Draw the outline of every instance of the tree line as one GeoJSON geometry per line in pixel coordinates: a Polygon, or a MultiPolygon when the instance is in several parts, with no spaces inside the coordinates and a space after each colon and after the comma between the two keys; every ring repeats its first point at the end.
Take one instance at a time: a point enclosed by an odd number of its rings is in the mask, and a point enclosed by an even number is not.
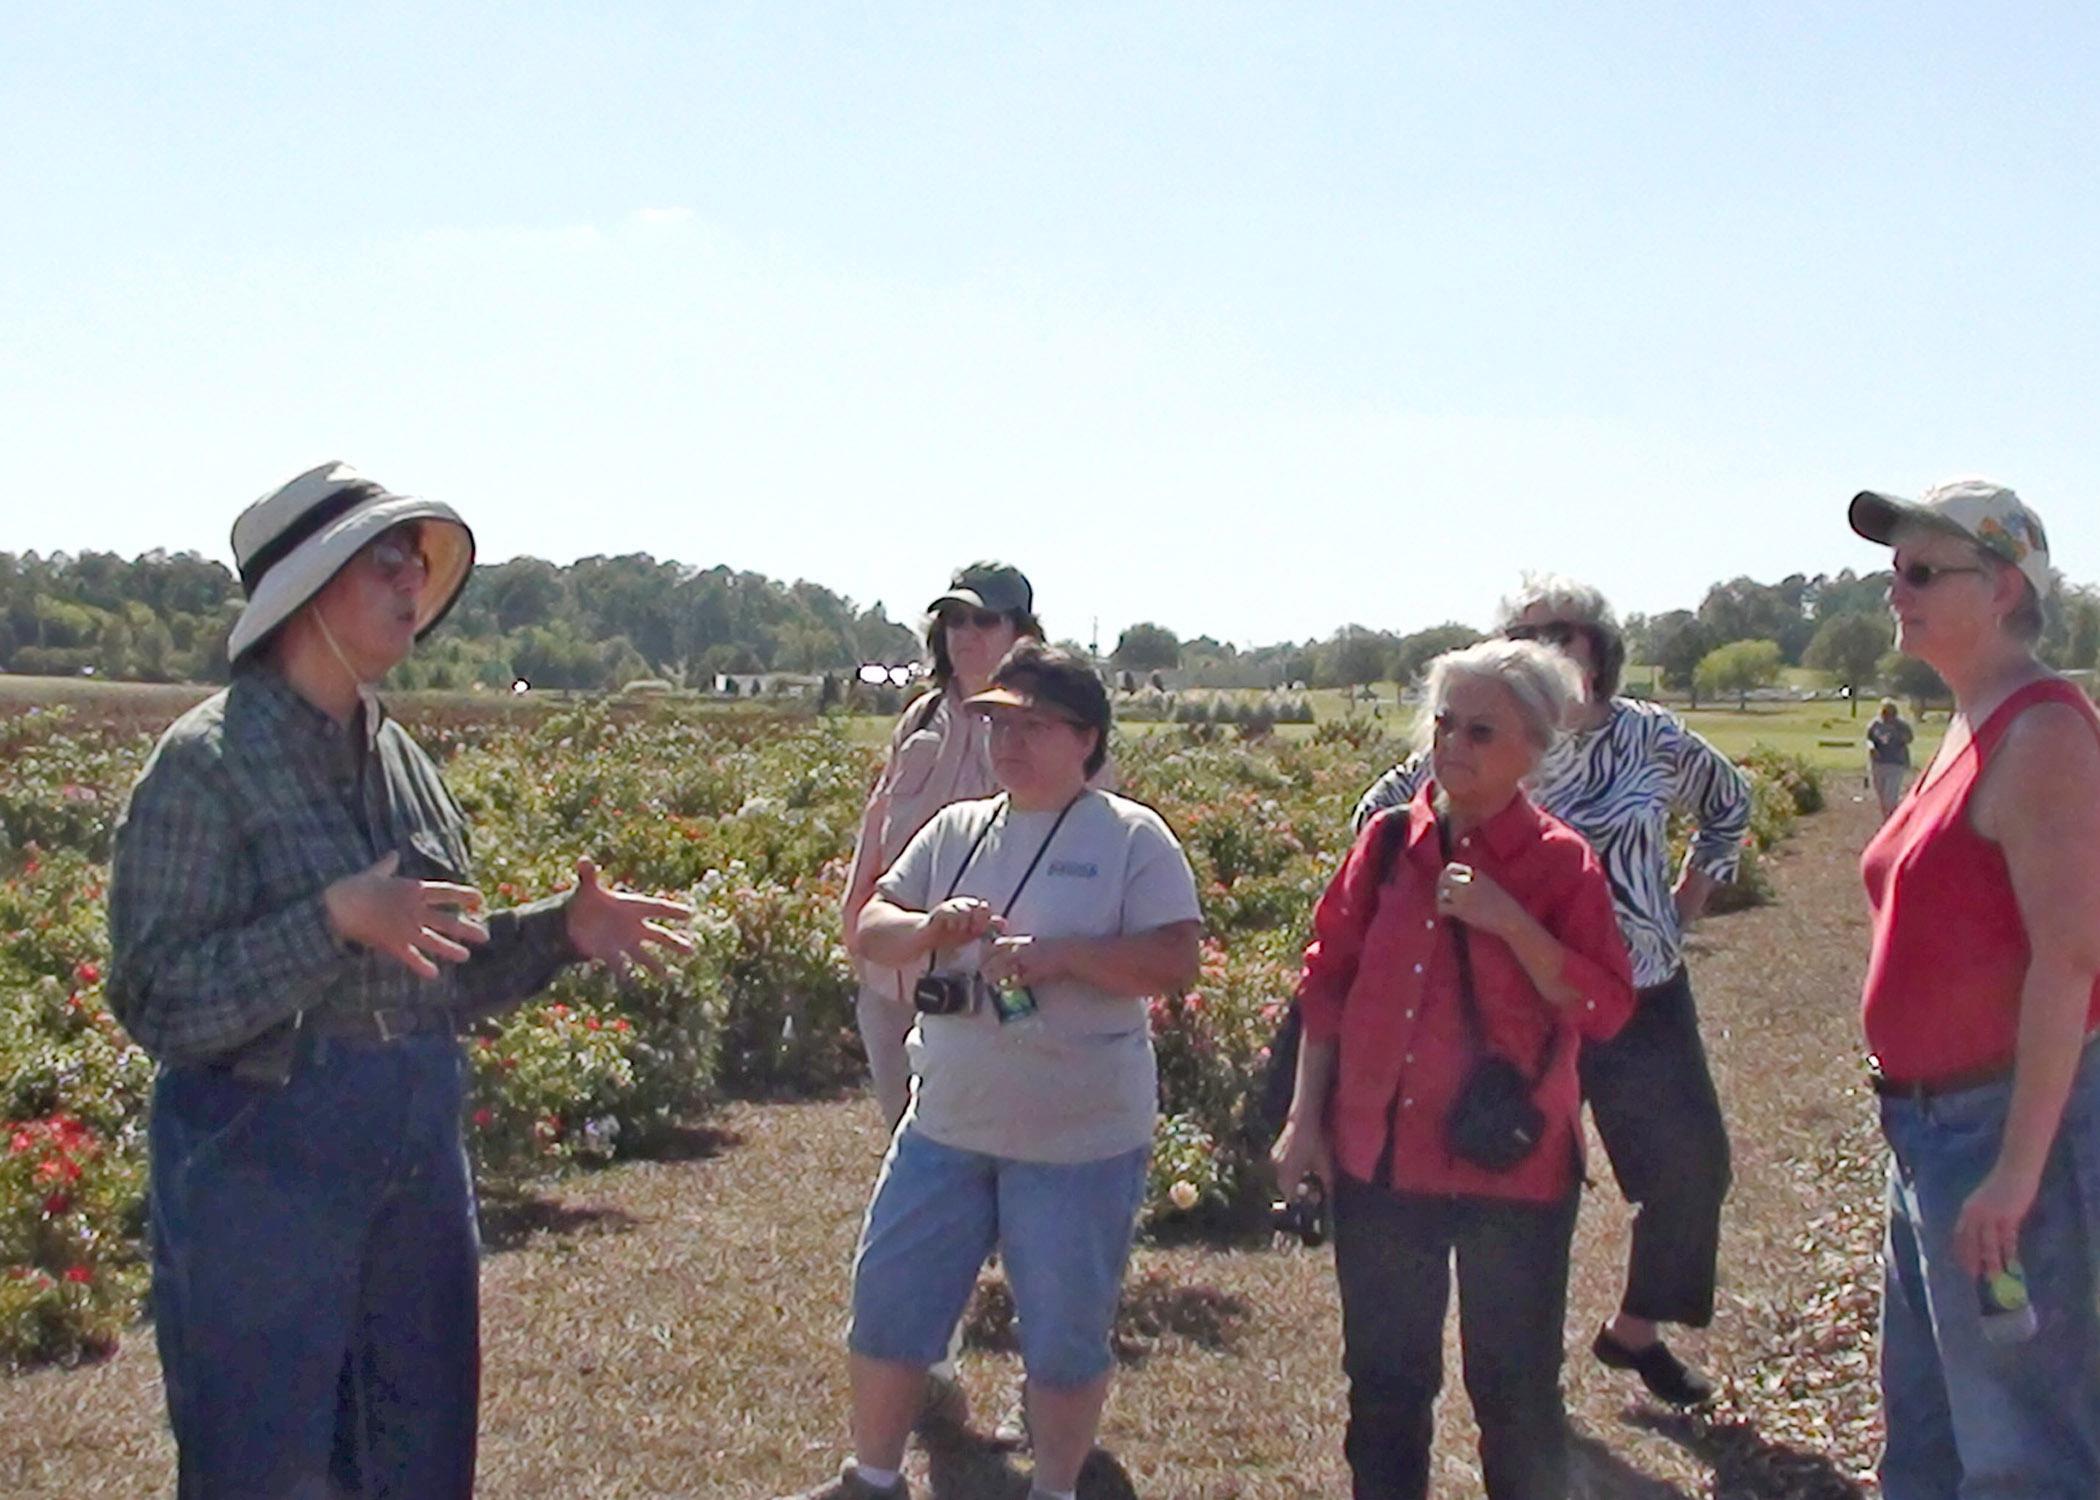
{"type": "MultiPolygon", "coordinates": [[[[877,602],[864,608],[820,585],[716,566],[704,569],[638,554],[557,564],[528,556],[477,568],[446,626],[398,672],[395,685],[410,688],[506,688],[516,679],[551,688],[608,689],[650,676],[700,688],[725,674],[846,672],[863,661],[903,662],[919,653],[915,634],[877,602]]],[[[226,635],[241,606],[237,580],[222,563],[191,553],[149,552],[135,558],[92,552],[0,554],[0,671],[152,681],[224,681],[226,635]]],[[[1652,667],[1661,688],[1699,698],[1748,693],[1793,665],[1821,669],[1841,683],[1923,699],[1940,692],[1927,667],[1893,655],[1886,599],[1890,573],[1845,571],[1761,583],[1743,576],[1711,585],[1697,607],[1625,619],[1629,662],[1652,667]]],[[[1446,622],[1404,633],[1349,623],[1323,639],[1240,648],[1207,635],[1184,639],[1163,625],[1146,621],[1124,630],[1109,658],[1115,668],[1141,676],[1170,671],[1182,685],[1215,688],[1406,686],[1436,654],[1481,638],[1468,624],[1446,622]]],[[[2048,612],[2041,654],[2062,669],[2100,667],[2100,589],[2063,584],[2048,612]]]]}
{"type": "MultiPolygon", "coordinates": [[[[1893,575],[1886,569],[1862,574],[1847,569],[1835,574],[1794,574],[1773,584],[1740,577],[1712,585],[1696,608],[1627,616],[1623,623],[1629,663],[1653,668],[1651,679],[1662,688],[1698,700],[1747,693],[1776,682],[1783,667],[1798,666],[1825,671],[1839,684],[1925,701],[1944,696],[1944,687],[1928,666],[1895,652],[1886,594],[1893,575]]],[[[1347,624],[1327,638],[1241,650],[1206,636],[1184,641],[1160,624],[1145,622],[1126,629],[1110,657],[1117,669],[1139,673],[1173,670],[1183,682],[1200,687],[1272,687],[1296,682],[1315,687],[1362,688],[1376,683],[1411,684],[1434,655],[1481,639],[1480,631],[1453,621],[1404,634],[1347,624]]],[[[2059,580],[2039,649],[2045,661],[2067,671],[2100,667],[2100,589],[2059,580]]]]}
{"type": "MultiPolygon", "coordinates": [[[[814,582],[786,583],[725,567],[703,569],[632,555],[586,558],[563,567],[531,557],[477,567],[447,623],[393,678],[396,687],[437,689],[508,688],[517,678],[549,688],[606,689],[651,676],[702,687],[719,674],[834,671],[867,660],[906,661],[919,649],[912,630],[890,618],[879,602],[864,609],[814,582]]],[[[226,566],[193,553],[153,552],[128,560],[111,553],[0,554],[0,669],[15,673],[159,681],[224,681],[228,672],[224,641],[242,605],[238,581],[226,566]]]]}

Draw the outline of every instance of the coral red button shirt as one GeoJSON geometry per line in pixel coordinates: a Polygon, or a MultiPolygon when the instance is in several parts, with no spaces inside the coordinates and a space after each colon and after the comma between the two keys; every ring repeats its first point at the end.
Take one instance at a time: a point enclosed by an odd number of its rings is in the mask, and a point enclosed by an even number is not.
{"type": "Polygon", "coordinates": [[[1494,1173],[1453,1157],[1444,1143],[1443,1122],[1475,1055],[1462,1009],[1450,921],[1437,918],[1433,893],[1443,862],[1432,804],[1433,784],[1425,784],[1409,805],[1380,814],[1365,826],[1318,905],[1298,993],[1308,1039],[1339,1039],[1328,1133],[1338,1169],[1359,1181],[1373,1180],[1390,1136],[1389,1186],[1402,1191],[1550,1202],[1571,1191],[1581,1163],[1577,1054],[1582,1038],[1609,1038],[1630,1018],[1635,1001],[1630,964],[1602,869],[1583,838],[1518,795],[1505,809],[1454,843],[1451,858],[1492,878],[1564,946],[1563,978],[1578,994],[1565,1012],[1547,1003],[1503,940],[1475,928],[1468,932],[1476,992],[1491,1044],[1528,1074],[1534,1073],[1551,1041],[1553,1062],[1533,1097],[1548,1120],[1546,1134],[1533,1154],[1508,1173],[1494,1173]],[[1374,889],[1382,838],[1400,837],[1383,884],[1374,889]]]}

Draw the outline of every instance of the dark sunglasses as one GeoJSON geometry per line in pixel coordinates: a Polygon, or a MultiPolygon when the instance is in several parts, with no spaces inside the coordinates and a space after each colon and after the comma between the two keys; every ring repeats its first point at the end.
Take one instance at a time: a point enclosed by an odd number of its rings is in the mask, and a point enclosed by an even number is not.
{"type": "Polygon", "coordinates": [[[991,631],[1007,621],[1007,616],[999,611],[957,607],[943,611],[941,617],[942,625],[953,628],[967,625],[980,631],[991,631]]]}
{"type": "Polygon", "coordinates": [[[1511,624],[1502,633],[1505,639],[1520,641],[1538,641],[1557,648],[1563,648],[1585,633],[1585,627],[1565,621],[1552,621],[1542,624],[1511,624]]]}
{"type": "Polygon", "coordinates": [[[1940,566],[1919,562],[1913,562],[1895,570],[1895,576],[1914,589],[1927,589],[1940,578],[1952,574],[1983,574],[1986,570],[1979,566],[1970,565],[1952,566],[1940,566]]]}
{"type": "Polygon", "coordinates": [[[1455,732],[1462,733],[1468,743],[1476,747],[1484,748],[1494,743],[1498,736],[1498,729],[1491,723],[1478,720],[1462,724],[1448,711],[1440,711],[1434,715],[1432,722],[1435,735],[1439,738],[1446,738],[1455,732]]]}

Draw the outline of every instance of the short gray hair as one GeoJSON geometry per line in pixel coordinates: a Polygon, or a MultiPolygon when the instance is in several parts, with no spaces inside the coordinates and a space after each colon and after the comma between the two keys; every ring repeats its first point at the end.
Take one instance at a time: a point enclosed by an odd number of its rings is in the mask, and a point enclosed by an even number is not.
{"type": "Polygon", "coordinates": [[[1505,633],[1527,610],[1542,606],[1555,619],[1585,627],[1592,638],[1593,688],[1599,700],[1617,695],[1627,654],[1624,637],[1612,608],[1598,589],[1555,573],[1528,571],[1520,576],[1519,588],[1499,602],[1495,622],[1496,634],[1505,633]]]}
{"type": "Polygon", "coordinates": [[[1518,588],[1499,602],[1495,622],[1497,634],[1505,630],[1530,608],[1542,605],[1557,619],[1588,625],[1617,634],[1619,626],[1611,607],[1598,589],[1563,576],[1547,572],[1527,571],[1521,575],[1518,588]]]}
{"type": "Polygon", "coordinates": [[[1565,654],[1535,642],[1493,638],[1439,655],[1429,663],[1415,735],[1418,748],[1427,750],[1433,737],[1435,717],[1445,707],[1452,679],[1463,677],[1495,683],[1507,690],[1516,704],[1525,734],[1542,757],[1558,741],[1571,708],[1585,699],[1579,671],[1565,654]]]}

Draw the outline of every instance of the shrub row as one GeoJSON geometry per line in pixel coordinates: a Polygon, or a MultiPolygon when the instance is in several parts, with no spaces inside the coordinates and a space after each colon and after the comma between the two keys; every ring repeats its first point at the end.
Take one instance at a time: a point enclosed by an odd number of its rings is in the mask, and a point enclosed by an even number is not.
{"type": "MultiPolygon", "coordinates": [[[[696,947],[664,976],[619,983],[604,973],[570,970],[538,1001],[482,1026],[467,1041],[474,1079],[467,1133],[484,1184],[498,1193],[548,1171],[655,1152],[724,1094],[764,1097],[830,1091],[857,1081],[863,1070],[836,916],[847,854],[878,751],[853,741],[845,721],[707,715],[666,707],[568,709],[531,722],[438,715],[417,727],[472,821],[479,883],[499,907],[566,884],[576,855],[589,852],[613,879],[692,900],[696,947]]],[[[152,739],[122,726],[81,727],[48,713],[17,718],[0,740],[0,1252],[0,1363],[75,1359],[105,1350],[135,1313],[143,1284],[144,1131],[153,1067],[111,1020],[102,1000],[106,859],[116,813],[152,739]]],[[[1292,744],[1222,735],[1209,722],[1120,742],[1116,755],[1127,791],[1159,808],[1183,840],[1198,880],[1209,927],[1198,984],[1153,1006],[1163,1097],[1147,1221],[1238,1221],[1261,1194],[1263,1138],[1248,1101],[1294,978],[1311,908],[1348,839],[1348,814],[1365,781],[1402,752],[1369,721],[1353,720],[1292,744]]],[[[1758,760],[1757,848],[1774,841],[1816,789],[1801,767],[1767,756],[1758,760]]]]}

